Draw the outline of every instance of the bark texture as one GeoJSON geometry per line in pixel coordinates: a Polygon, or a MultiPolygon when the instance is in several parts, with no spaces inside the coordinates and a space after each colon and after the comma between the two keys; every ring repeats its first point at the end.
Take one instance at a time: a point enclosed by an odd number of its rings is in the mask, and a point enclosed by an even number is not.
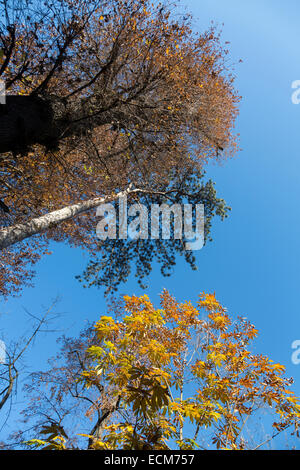
{"type": "Polygon", "coordinates": [[[23,224],[17,224],[13,226],[0,229],[0,250],[8,247],[18,242],[20,242],[32,236],[43,232],[65,221],[75,217],[80,214],[94,208],[98,207],[100,204],[108,202],[133,192],[140,192],[141,190],[137,189],[131,190],[130,188],[113,196],[92,199],[59,209],[39,217],[33,219],[23,224]]]}

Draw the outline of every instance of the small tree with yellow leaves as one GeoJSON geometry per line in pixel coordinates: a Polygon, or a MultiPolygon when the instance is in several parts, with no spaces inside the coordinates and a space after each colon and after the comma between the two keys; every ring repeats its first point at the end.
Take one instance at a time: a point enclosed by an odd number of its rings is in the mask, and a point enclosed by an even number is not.
{"type": "MultiPolygon", "coordinates": [[[[88,347],[82,354],[77,351],[78,366],[76,377],[68,375],[66,364],[60,371],[65,373],[65,382],[58,386],[58,368],[52,377],[57,382],[52,391],[51,400],[62,406],[68,388],[74,400],[88,402],[87,415],[98,415],[92,432],[80,434],[89,441],[88,449],[131,449],[135,450],[216,448],[241,450],[259,448],[285,430],[298,434],[300,411],[298,400],[288,388],[292,381],[283,377],[284,367],[271,361],[268,357],[251,353],[249,349],[250,342],[257,336],[257,331],[252,324],[240,317],[234,322],[213,295],[202,294],[196,308],[189,302],[179,303],[165,290],[161,296],[161,309],[156,309],[146,295],[139,297],[124,297],[126,315],[104,316],[94,325],[94,333],[90,330],[88,347]],[[268,439],[261,439],[257,442],[251,436],[251,422],[263,408],[271,410],[272,430],[268,439]],[[74,386],[81,387],[81,393],[74,394],[74,386]]],[[[51,439],[29,441],[31,445],[44,446],[58,448],[57,437],[64,438],[60,448],[74,448],[78,446],[67,430],[55,436],[52,419],[51,439]]],[[[61,421],[55,425],[64,429],[61,421]]]]}

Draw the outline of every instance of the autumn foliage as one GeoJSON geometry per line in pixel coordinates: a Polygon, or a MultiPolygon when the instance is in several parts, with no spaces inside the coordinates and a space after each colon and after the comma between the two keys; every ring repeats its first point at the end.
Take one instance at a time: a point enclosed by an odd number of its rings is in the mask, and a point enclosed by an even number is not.
{"type": "MultiPolygon", "coordinates": [[[[13,227],[54,211],[96,197],[114,197],[117,192],[126,189],[130,184],[151,194],[172,187],[178,189],[178,201],[185,196],[181,193],[182,182],[192,175],[197,176],[208,160],[222,160],[236,152],[236,137],[233,131],[239,98],[234,88],[233,77],[227,65],[227,50],[214,27],[200,34],[191,31],[190,16],[175,15],[175,5],[153,4],[148,0],[46,1],[34,2],[25,7],[24,2],[2,1],[6,13],[0,26],[0,77],[5,81],[8,95],[0,119],[1,138],[0,147],[0,173],[1,199],[10,212],[0,211],[0,222],[3,228],[13,227]]],[[[105,254],[111,262],[110,246],[95,239],[95,218],[87,212],[73,219],[49,226],[32,240],[1,250],[0,288],[4,296],[13,293],[31,279],[30,263],[34,264],[46,250],[49,240],[63,241],[87,249],[94,259],[105,254]]],[[[134,255],[144,267],[150,261],[135,251],[134,255]]],[[[207,206],[218,207],[218,202],[212,193],[207,206]]],[[[163,246],[157,257],[168,262],[163,246]]],[[[190,194],[198,189],[192,185],[190,194]]],[[[106,280],[113,273],[105,273],[106,280]]],[[[117,257],[127,258],[120,252],[117,257]]]]}
{"type": "Polygon", "coordinates": [[[290,390],[291,380],[284,377],[284,366],[272,362],[268,357],[251,352],[250,344],[258,333],[254,326],[243,318],[233,320],[212,294],[202,294],[195,308],[190,302],[179,303],[165,290],[161,296],[160,308],[155,308],[147,296],[125,296],[123,305],[116,303],[113,316],[102,316],[89,333],[88,349],[82,347],[86,341],[65,342],[62,365],[46,373],[37,374],[33,380],[32,390],[37,394],[48,385],[50,394],[32,398],[32,406],[27,413],[51,417],[51,422],[36,424],[37,436],[27,444],[37,448],[63,449],[84,446],[84,439],[88,440],[88,448],[97,450],[106,449],[198,449],[211,448],[240,450],[260,448],[285,430],[298,435],[300,412],[298,400],[290,390]],[[78,415],[81,404],[85,405],[85,414],[95,421],[92,432],[83,432],[82,414],[77,437],[74,434],[74,420],[71,431],[67,429],[70,416],[75,417],[74,411],[65,419],[57,420],[54,416],[63,416],[62,410],[67,410],[66,400],[71,400],[67,408],[76,410],[78,415]],[[253,431],[253,421],[269,409],[270,427],[268,438],[253,431]]]}

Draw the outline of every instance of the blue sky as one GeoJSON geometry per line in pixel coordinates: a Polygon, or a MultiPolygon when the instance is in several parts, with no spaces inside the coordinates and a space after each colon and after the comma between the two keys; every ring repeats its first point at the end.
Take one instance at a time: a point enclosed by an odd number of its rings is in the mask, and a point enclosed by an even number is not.
{"type": "MultiPolygon", "coordinates": [[[[222,222],[215,220],[213,224],[213,241],[197,253],[198,272],[193,272],[180,258],[172,277],[165,279],[156,268],[150,276],[148,293],[154,302],[158,302],[158,295],[165,286],[180,300],[196,300],[200,291],[215,292],[218,299],[234,316],[245,315],[259,328],[260,336],[256,343],[256,350],[287,366],[287,374],[295,378],[294,390],[300,395],[300,367],[291,363],[291,343],[300,338],[299,292],[300,230],[299,212],[300,196],[300,168],[299,141],[300,105],[291,104],[292,82],[300,79],[299,28],[300,16],[300,3],[295,0],[284,2],[277,0],[184,0],[182,4],[194,13],[193,27],[198,30],[207,29],[212,19],[222,27],[224,42],[229,41],[230,61],[236,65],[236,86],[242,96],[237,131],[241,134],[240,143],[242,150],[236,157],[219,165],[210,165],[207,174],[215,181],[218,192],[232,208],[229,218],[222,222]]],[[[57,326],[66,329],[67,334],[74,335],[84,326],[86,320],[95,321],[105,310],[103,291],[95,289],[83,289],[73,276],[81,273],[88,260],[80,251],[55,243],[53,256],[44,258],[38,265],[34,288],[25,289],[21,297],[0,303],[2,336],[16,337],[30,327],[24,308],[35,314],[51,304],[52,299],[60,294],[61,300],[56,309],[64,314],[57,326]]],[[[43,367],[48,356],[56,351],[55,334],[42,336],[27,356],[26,363],[31,369],[43,367]]],[[[120,292],[131,294],[142,293],[132,277],[120,292]]],[[[8,425],[12,428],[17,417],[18,405],[8,425]]],[[[23,401],[20,392],[16,400],[23,401]]]]}

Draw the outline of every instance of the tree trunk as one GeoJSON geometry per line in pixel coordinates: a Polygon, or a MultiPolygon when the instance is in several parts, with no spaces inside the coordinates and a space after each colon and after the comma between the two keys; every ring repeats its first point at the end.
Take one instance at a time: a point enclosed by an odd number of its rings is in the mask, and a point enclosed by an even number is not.
{"type": "Polygon", "coordinates": [[[7,95],[6,100],[6,104],[0,106],[0,153],[12,151],[18,153],[25,153],[28,147],[33,144],[43,144],[47,145],[54,138],[57,133],[56,127],[56,122],[63,122],[65,115],[65,108],[62,102],[56,99],[52,101],[44,99],[40,97],[7,95]]]}
{"type": "Polygon", "coordinates": [[[0,410],[2,409],[12,393],[14,384],[18,377],[18,373],[14,366],[10,364],[9,363],[8,370],[8,385],[5,390],[3,390],[1,394],[3,394],[3,395],[0,401],[0,410]]]}
{"type": "Polygon", "coordinates": [[[18,242],[20,242],[32,236],[43,232],[59,224],[93,208],[98,207],[100,204],[109,202],[115,200],[120,197],[123,197],[131,193],[142,191],[138,189],[131,190],[129,187],[128,189],[113,196],[109,196],[100,198],[95,198],[54,211],[42,216],[33,219],[27,222],[9,227],[0,229],[0,250],[8,247],[18,242]]]}
{"type": "Polygon", "coordinates": [[[66,99],[62,97],[57,97],[53,95],[37,96],[34,95],[28,96],[7,95],[6,100],[6,104],[0,105],[0,154],[11,151],[15,153],[25,154],[31,145],[38,144],[44,145],[48,148],[55,148],[61,139],[72,136],[81,135],[88,130],[110,123],[117,118],[121,119],[121,111],[120,107],[116,112],[114,103],[102,107],[100,102],[94,97],[90,97],[83,99],[66,99]]]}
{"type": "Polygon", "coordinates": [[[103,437],[103,433],[106,425],[108,421],[111,416],[118,408],[120,403],[121,397],[119,396],[116,400],[109,408],[103,409],[101,414],[91,432],[91,437],[89,438],[88,445],[88,449],[93,449],[93,446],[96,441],[101,441],[103,437]]]}

